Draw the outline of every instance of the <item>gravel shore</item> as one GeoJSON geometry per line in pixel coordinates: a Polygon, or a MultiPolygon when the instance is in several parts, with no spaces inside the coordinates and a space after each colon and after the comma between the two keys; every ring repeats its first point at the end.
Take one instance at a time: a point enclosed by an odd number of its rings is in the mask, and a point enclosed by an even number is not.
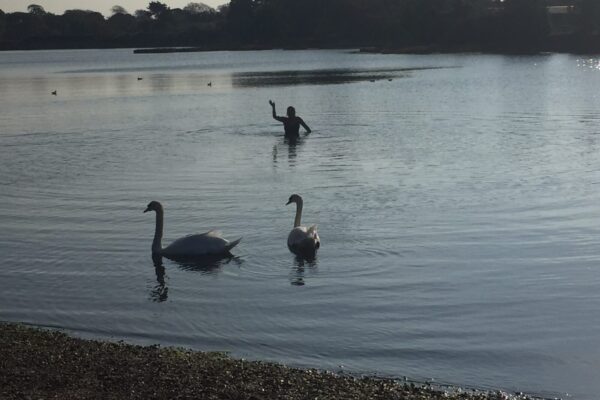
{"type": "Polygon", "coordinates": [[[33,328],[17,324],[2,323],[0,327],[0,399],[237,399],[243,400],[282,399],[387,399],[425,400],[432,399],[508,399],[507,395],[499,392],[478,392],[454,390],[447,392],[429,387],[373,378],[359,378],[314,370],[302,370],[272,363],[256,362],[234,359],[222,353],[207,353],[177,348],[165,348],[158,346],[138,346],[129,344],[86,340],[71,337],[61,332],[33,328]]]}

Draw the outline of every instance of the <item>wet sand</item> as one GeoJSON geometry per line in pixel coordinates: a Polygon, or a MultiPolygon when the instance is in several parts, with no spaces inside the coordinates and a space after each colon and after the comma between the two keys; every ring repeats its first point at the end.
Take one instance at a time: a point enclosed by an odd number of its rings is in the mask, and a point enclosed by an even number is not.
{"type": "Polygon", "coordinates": [[[389,380],[343,376],[324,371],[296,369],[277,364],[234,359],[222,353],[207,353],[178,348],[163,348],[159,346],[144,346],[79,339],[58,331],[38,329],[16,324],[2,323],[0,327],[0,398],[5,399],[250,399],[475,399],[506,399],[508,395],[498,392],[479,392],[456,390],[449,392],[434,388],[389,380]]]}

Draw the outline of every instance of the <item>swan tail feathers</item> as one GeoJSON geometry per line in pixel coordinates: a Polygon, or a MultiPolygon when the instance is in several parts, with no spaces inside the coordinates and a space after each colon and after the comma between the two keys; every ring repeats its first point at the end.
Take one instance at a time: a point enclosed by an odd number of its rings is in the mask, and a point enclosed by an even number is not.
{"type": "Polygon", "coordinates": [[[242,239],[241,237],[238,239],[228,243],[226,246],[226,251],[228,251],[228,252],[232,249],[239,244],[242,239]]]}

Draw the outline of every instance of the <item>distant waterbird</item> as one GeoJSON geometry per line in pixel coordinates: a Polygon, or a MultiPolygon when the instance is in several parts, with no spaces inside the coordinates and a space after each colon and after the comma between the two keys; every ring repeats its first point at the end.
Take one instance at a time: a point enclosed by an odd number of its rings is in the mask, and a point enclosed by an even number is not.
{"type": "Polygon", "coordinates": [[[155,211],[156,215],[156,222],[155,233],[152,245],[152,251],[153,255],[162,256],[176,260],[187,260],[196,258],[220,256],[224,257],[231,256],[230,251],[233,248],[241,241],[241,238],[231,242],[223,238],[219,231],[211,231],[201,234],[196,234],[183,237],[176,240],[166,247],[162,249],[163,223],[164,213],[162,205],[157,201],[152,201],[148,205],[144,212],[155,211]]]}
{"type": "Polygon", "coordinates": [[[52,95],[57,96],[57,90],[55,90],[51,92],[52,95]]]}
{"type": "Polygon", "coordinates": [[[208,83],[207,86],[212,87],[212,81],[208,83]]]}
{"type": "Polygon", "coordinates": [[[320,248],[320,239],[317,232],[317,226],[313,225],[309,227],[301,226],[301,221],[303,206],[303,200],[301,196],[297,194],[292,194],[286,204],[296,203],[296,213],[294,221],[294,227],[289,234],[287,242],[288,247],[291,252],[299,256],[306,258],[314,258],[318,249],[320,248]]]}
{"type": "Polygon", "coordinates": [[[143,80],[143,78],[138,76],[137,79],[139,81],[143,80]]]}

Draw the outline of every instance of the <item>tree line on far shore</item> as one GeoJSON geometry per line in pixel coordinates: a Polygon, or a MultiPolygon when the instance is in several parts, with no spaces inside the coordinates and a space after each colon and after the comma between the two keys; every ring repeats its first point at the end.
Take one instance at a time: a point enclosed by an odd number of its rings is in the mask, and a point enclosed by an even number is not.
{"type": "Polygon", "coordinates": [[[225,49],[371,47],[391,50],[532,52],[543,51],[600,51],[600,1],[596,0],[233,0],[215,9],[202,3],[189,3],[185,8],[170,8],[166,3],[151,1],[147,8],[130,13],[121,6],[114,5],[110,18],[90,10],[67,10],[61,15],[49,14],[41,5],[30,4],[25,12],[6,13],[0,10],[0,50],[15,49],[33,49],[189,46],[209,49],[225,49]]]}

